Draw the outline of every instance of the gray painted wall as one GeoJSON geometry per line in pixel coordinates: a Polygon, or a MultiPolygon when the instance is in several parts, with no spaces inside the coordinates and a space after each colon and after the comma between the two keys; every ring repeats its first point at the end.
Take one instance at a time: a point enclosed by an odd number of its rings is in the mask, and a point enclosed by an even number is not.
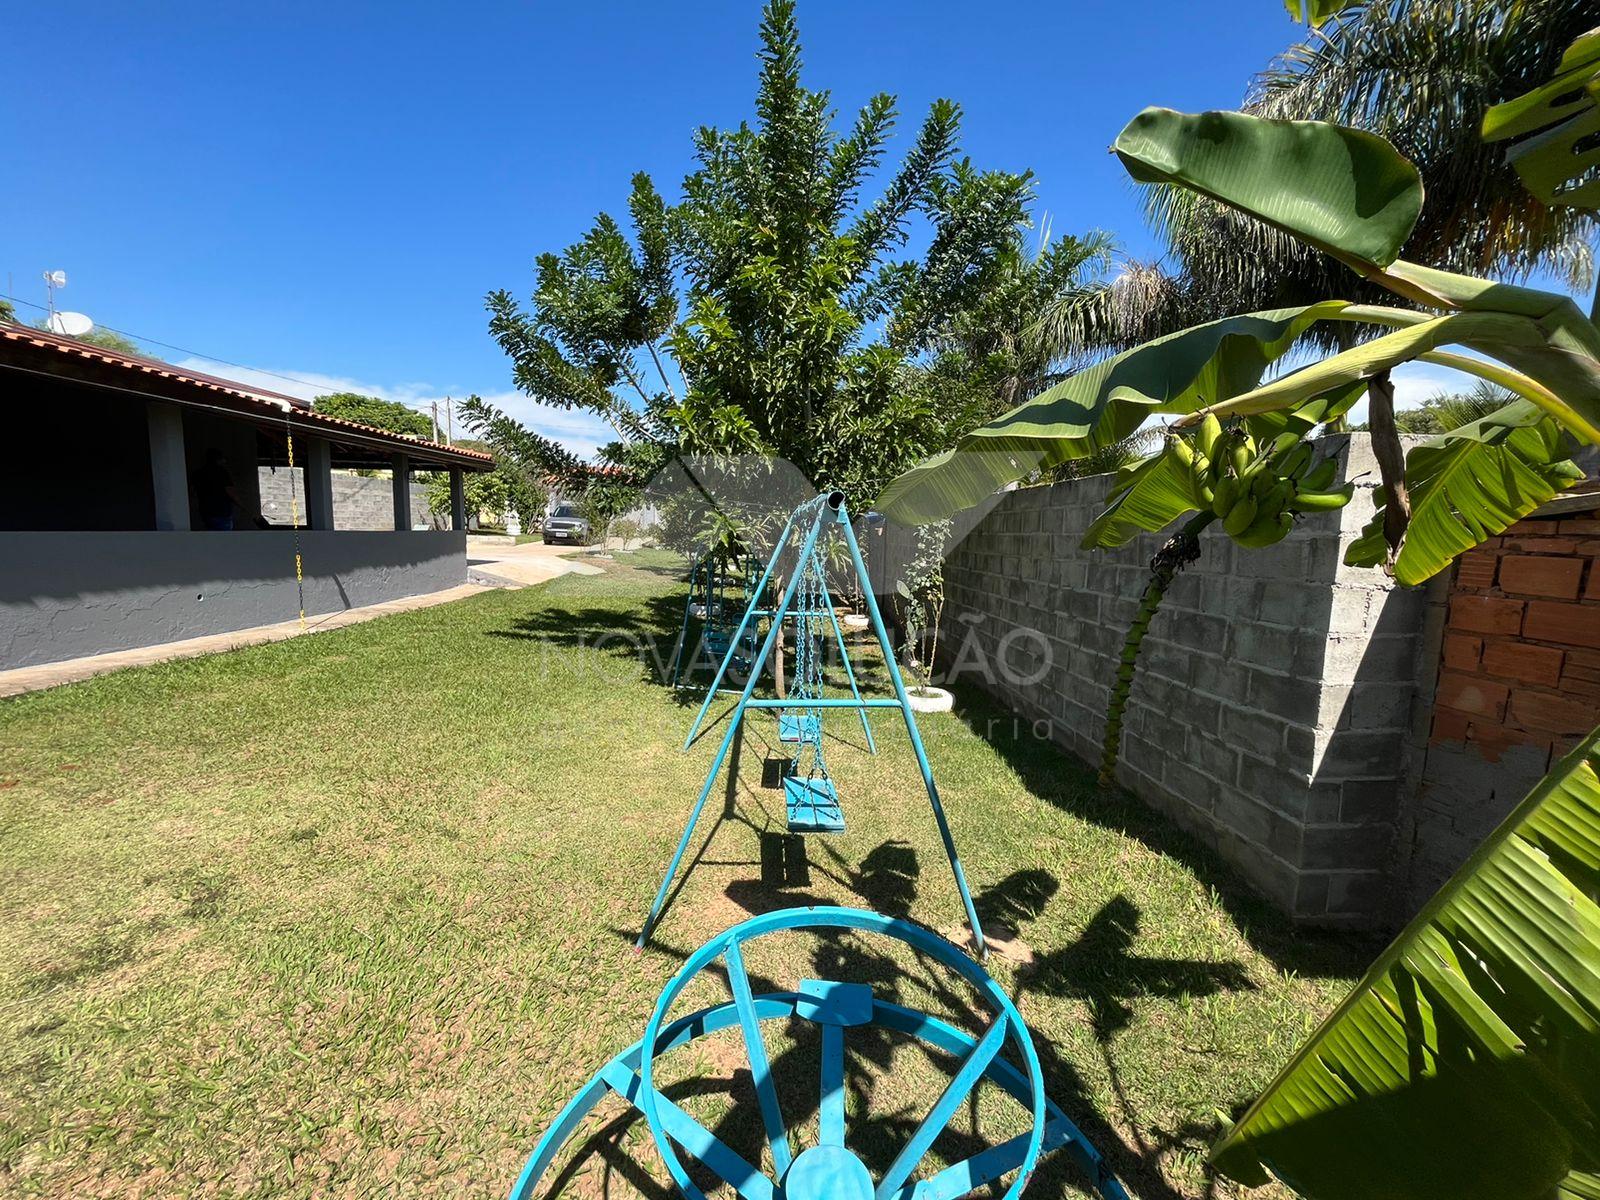
{"type": "MultiPolygon", "coordinates": [[[[1119,782],[1215,848],[1283,909],[1308,922],[1354,927],[1382,924],[1388,915],[1387,872],[1410,764],[1412,712],[1426,651],[1423,593],[1397,588],[1379,571],[1344,567],[1343,550],[1371,515],[1376,470],[1366,435],[1325,439],[1346,460],[1341,473],[1359,485],[1346,510],[1309,519],[1275,548],[1243,551],[1216,530],[1204,535],[1204,555],[1170,587],[1147,636],[1125,723],[1119,782]]],[[[1096,763],[1120,647],[1162,536],[1147,536],[1116,552],[1082,550],[1078,541],[1103,502],[1111,480],[1096,478],[1008,493],[954,549],[946,564],[945,660],[956,678],[977,682],[1087,762],[1096,763]]]]}
{"type": "MultiPolygon", "coordinates": [[[[299,610],[292,532],[254,530],[229,532],[0,532],[0,670],[226,632],[293,619],[299,610]]],[[[300,532],[306,614],[320,614],[446,589],[466,582],[465,532],[300,532]]]]}

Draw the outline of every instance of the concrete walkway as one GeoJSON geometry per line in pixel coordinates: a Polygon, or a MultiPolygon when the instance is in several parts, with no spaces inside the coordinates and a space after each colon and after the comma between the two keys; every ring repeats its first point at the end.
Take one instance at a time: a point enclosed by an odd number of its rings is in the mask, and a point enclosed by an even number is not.
{"type": "Polygon", "coordinates": [[[297,620],[45,664],[0,671],[0,697],[52,687],[131,667],[221,652],[339,628],[384,616],[447,603],[489,590],[484,584],[468,583],[442,591],[308,617],[303,631],[297,620]]]}
{"type": "Polygon", "coordinates": [[[303,630],[296,620],[167,643],[0,671],[0,698],[48,688],[127,668],[227,651],[343,627],[383,616],[444,604],[494,588],[517,588],[536,585],[568,573],[591,575],[604,573],[601,566],[569,557],[583,552],[580,546],[515,545],[504,539],[478,539],[469,536],[467,549],[469,582],[447,590],[309,617],[303,630]]]}
{"type": "Polygon", "coordinates": [[[533,586],[568,573],[591,575],[603,573],[603,568],[580,559],[586,548],[568,545],[545,545],[541,543],[514,544],[498,539],[468,537],[467,552],[470,578],[490,586],[533,586]]]}

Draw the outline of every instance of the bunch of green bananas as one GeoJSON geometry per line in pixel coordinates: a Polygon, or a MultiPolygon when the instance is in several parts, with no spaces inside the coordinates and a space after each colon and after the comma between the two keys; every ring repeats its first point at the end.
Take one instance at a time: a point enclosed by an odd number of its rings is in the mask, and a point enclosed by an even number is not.
{"type": "Polygon", "coordinates": [[[1229,536],[1240,545],[1253,548],[1269,546],[1282,539],[1293,526],[1296,514],[1340,509],[1353,495],[1353,484],[1330,490],[1338,465],[1332,456],[1313,464],[1314,449],[1297,433],[1287,431],[1261,447],[1241,424],[1225,429],[1214,415],[1207,413],[1197,431],[1193,445],[1177,435],[1168,439],[1166,451],[1189,490],[1191,500],[1200,511],[1211,510],[1229,536]]]}

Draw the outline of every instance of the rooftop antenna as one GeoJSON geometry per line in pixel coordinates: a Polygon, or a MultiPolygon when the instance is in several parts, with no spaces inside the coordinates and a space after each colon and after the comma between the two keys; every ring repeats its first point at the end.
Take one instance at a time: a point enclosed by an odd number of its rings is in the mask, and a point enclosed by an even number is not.
{"type": "Polygon", "coordinates": [[[47,285],[47,313],[53,316],[55,311],[54,296],[56,288],[64,288],[67,283],[67,276],[63,270],[44,271],[43,277],[47,285]]]}

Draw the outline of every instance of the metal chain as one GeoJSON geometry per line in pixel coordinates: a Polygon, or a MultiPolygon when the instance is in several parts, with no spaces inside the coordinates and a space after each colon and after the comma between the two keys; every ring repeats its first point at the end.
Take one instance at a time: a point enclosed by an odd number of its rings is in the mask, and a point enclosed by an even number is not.
{"type": "Polygon", "coordinates": [[[294,444],[292,430],[286,412],[285,424],[288,470],[291,493],[291,513],[295,567],[299,613],[299,627],[301,632],[305,632],[306,624],[303,578],[303,568],[300,539],[300,526],[295,468],[294,444]]]}

